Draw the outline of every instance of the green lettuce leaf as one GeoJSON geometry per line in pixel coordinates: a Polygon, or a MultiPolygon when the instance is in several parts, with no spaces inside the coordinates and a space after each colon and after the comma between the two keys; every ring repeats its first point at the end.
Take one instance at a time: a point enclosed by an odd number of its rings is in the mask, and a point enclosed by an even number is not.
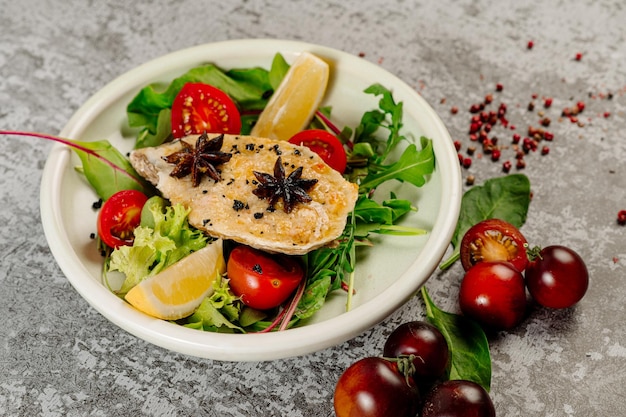
{"type": "Polygon", "coordinates": [[[150,212],[149,216],[142,214],[142,219],[148,218],[152,227],[141,225],[134,230],[135,238],[132,246],[122,246],[116,249],[111,253],[108,265],[109,271],[118,271],[125,274],[125,279],[118,293],[123,296],[133,287],[146,278],[154,275],[191,253],[196,251],[206,246],[207,238],[202,232],[190,226],[187,221],[189,211],[179,204],[172,206],[166,206],[163,202],[159,202],[160,197],[155,196],[150,199],[143,208],[150,212]]]}

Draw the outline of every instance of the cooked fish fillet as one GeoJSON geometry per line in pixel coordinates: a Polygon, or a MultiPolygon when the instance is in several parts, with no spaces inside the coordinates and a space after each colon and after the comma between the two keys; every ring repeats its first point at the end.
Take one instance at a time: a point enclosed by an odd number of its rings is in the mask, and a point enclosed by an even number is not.
{"type": "MultiPolygon", "coordinates": [[[[170,175],[175,165],[165,161],[164,157],[182,149],[181,141],[176,141],[156,147],[134,150],[130,156],[130,161],[137,172],[156,186],[161,193],[173,203],[180,203],[190,209],[189,220],[190,224],[212,236],[236,241],[265,251],[299,255],[330,243],[342,233],[345,227],[348,215],[354,207],[358,194],[358,186],[345,180],[338,172],[327,166],[318,155],[307,148],[293,145],[287,142],[239,135],[224,135],[221,151],[233,154],[229,161],[217,166],[222,180],[216,181],[207,176],[203,177],[198,186],[194,188],[190,175],[179,179],[170,175]],[[280,155],[287,176],[299,167],[303,167],[301,178],[318,180],[307,193],[311,198],[310,202],[296,204],[290,213],[285,213],[281,199],[270,210],[268,200],[257,197],[253,192],[259,184],[253,171],[274,175],[275,162],[280,155]]],[[[198,136],[194,135],[180,139],[195,147],[198,136]]],[[[210,140],[219,135],[209,135],[210,140]]]]}

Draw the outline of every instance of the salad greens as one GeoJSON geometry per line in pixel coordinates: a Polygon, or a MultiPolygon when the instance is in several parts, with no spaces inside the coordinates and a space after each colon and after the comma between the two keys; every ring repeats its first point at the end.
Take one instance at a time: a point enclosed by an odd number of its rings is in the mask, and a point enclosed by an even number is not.
{"type": "Polygon", "coordinates": [[[127,106],[128,123],[131,128],[139,128],[139,133],[134,147],[138,148],[160,145],[170,138],[171,134],[170,109],[176,96],[184,84],[191,82],[209,84],[227,93],[238,105],[242,113],[242,129],[241,134],[248,134],[259,113],[266,105],[269,98],[284,76],[289,67],[282,55],[276,53],[269,71],[263,68],[235,69],[225,71],[213,64],[207,64],[192,69],[172,81],[164,91],[157,91],[159,85],[155,84],[144,87],[127,106]]]}
{"type": "MultiPolygon", "coordinates": [[[[331,107],[322,108],[310,126],[333,130],[348,146],[349,169],[345,175],[347,179],[359,184],[359,198],[343,232],[333,247],[325,247],[311,252],[301,258],[307,272],[307,278],[292,301],[292,307],[282,321],[281,329],[311,316],[322,307],[329,293],[339,289],[347,290],[349,309],[353,291],[357,247],[372,246],[369,234],[413,235],[427,233],[423,230],[398,224],[405,215],[418,209],[409,201],[401,199],[394,194],[375,199],[378,186],[388,181],[395,180],[419,187],[425,184],[435,168],[434,150],[430,139],[421,136],[418,145],[408,140],[402,133],[402,103],[396,103],[391,92],[380,84],[374,84],[363,92],[380,97],[377,109],[366,112],[354,130],[348,126],[340,130],[330,123],[331,107]],[[407,146],[398,146],[405,141],[407,146]]],[[[200,82],[210,84],[225,91],[239,105],[244,121],[241,134],[247,133],[290,67],[280,54],[275,54],[270,70],[257,68],[223,70],[210,63],[190,70],[166,86],[150,85],[140,90],[127,107],[128,124],[138,131],[134,148],[157,146],[171,139],[170,108],[179,90],[188,82],[200,82]]],[[[120,271],[127,277],[118,293],[122,295],[143,279],[152,276],[192,252],[202,248],[210,238],[187,223],[187,210],[156,196],[149,199],[142,213],[141,225],[135,229],[134,246],[115,249],[105,263],[105,271],[120,271]]],[[[277,323],[268,321],[267,313],[245,307],[229,289],[227,278],[220,277],[211,296],[206,298],[194,314],[177,323],[202,330],[237,332],[273,329],[277,323]]],[[[136,175],[127,160],[104,141],[96,144],[103,149],[101,159],[82,158],[83,171],[92,185],[101,189],[112,176],[123,172],[136,175]],[[111,160],[110,166],[103,166],[103,160],[111,160]]],[[[133,186],[118,182],[106,195],[133,186]]]]}
{"type": "Polygon", "coordinates": [[[190,226],[187,221],[189,210],[178,204],[173,206],[167,205],[164,199],[158,196],[153,196],[146,202],[142,211],[141,224],[134,231],[135,238],[132,246],[122,246],[112,252],[109,259],[108,266],[108,271],[118,271],[124,273],[126,277],[121,288],[117,293],[122,296],[145,278],[155,275],[167,267],[175,263],[189,254],[203,248],[207,243],[208,237],[202,232],[190,226]]]}

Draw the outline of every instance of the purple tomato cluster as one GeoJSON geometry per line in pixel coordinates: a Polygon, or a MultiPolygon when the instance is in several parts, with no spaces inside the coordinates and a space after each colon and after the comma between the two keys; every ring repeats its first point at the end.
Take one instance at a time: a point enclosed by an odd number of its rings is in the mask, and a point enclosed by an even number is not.
{"type": "Polygon", "coordinates": [[[364,417],[381,417],[385,416],[404,417],[428,417],[459,416],[492,417],[496,415],[492,401],[484,388],[474,382],[461,380],[445,380],[450,358],[450,352],[445,338],[435,326],[423,321],[414,321],[402,324],[389,335],[385,343],[382,357],[367,357],[356,362],[346,369],[337,382],[334,398],[334,408],[337,417],[359,416],[364,417]]]}
{"type": "Polygon", "coordinates": [[[558,245],[529,249],[526,239],[516,227],[507,222],[497,219],[489,219],[476,224],[466,232],[461,243],[461,259],[465,272],[459,292],[459,304],[464,315],[472,318],[485,327],[497,330],[509,329],[521,323],[525,316],[528,299],[526,290],[537,303],[545,307],[556,309],[571,307],[583,298],[589,285],[589,276],[585,263],[577,253],[568,247],[558,245]]]}

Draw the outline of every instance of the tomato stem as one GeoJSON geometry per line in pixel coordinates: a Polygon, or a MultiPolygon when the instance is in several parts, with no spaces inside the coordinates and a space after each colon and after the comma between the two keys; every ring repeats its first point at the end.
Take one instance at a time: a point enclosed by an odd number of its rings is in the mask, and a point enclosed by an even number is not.
{"type": "Polygon", "coordinates": [[[526,250],[526,253],[529,261],[532,262],[536,260],[537,259],[543,259],[541,252],[542,248],[538,246],[535,246],[531,248],[530,247],[528,243],[524,244],[524,246],[526,250]]]}

